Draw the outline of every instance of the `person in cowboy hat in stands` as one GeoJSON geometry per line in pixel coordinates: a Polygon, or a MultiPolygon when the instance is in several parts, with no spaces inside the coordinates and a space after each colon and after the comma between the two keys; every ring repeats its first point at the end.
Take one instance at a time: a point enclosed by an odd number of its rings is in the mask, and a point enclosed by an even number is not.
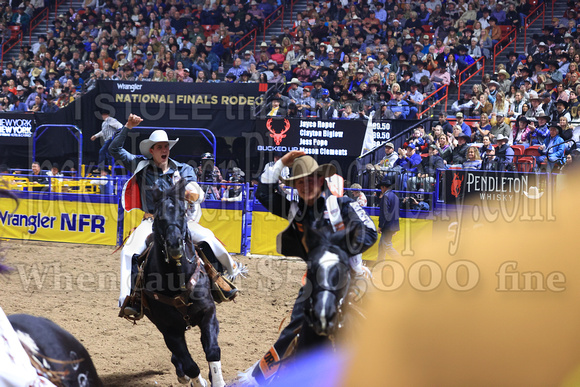
{"type": "Polygon", "coordinates": [[[530,109],[526,112],[525,116],[528,118],[533,117],[537,118],[544,115],[545,114],[541,106],[540,107],[541,101],[541,99],[535,91],[530,91],[529,95],[529,99],[531,104],[530,109]]]}
{"type": "Polygon", "coordinates": [[[555,123],[559,122],[560,117],[566,117],[567,121],[567,122],[571,122],[571,115],[569,111],[567,110],[568,106],[568,102],[563,100],[557,100],[556,103],[556,109],[552,114],[552,121],[557,122],[555,123]]]}
{"type": "MultiPolygon", "coordinates": [[[[336,168],[331,164],[319,165],[313,158],[300,151],[291,151],[285,155],[270,168],[263,173],[256,192],[256,197],[272,214],[289,220],[288,228],[278,236],[278,253],[288,256],[298,256],[308,262],[309,258],[307,249],[303,242],[305,226],[321,222],[334,228],[342,221],[348,240],[351,268],[360,275],[365,272],[360,255],[377,241],[377,232],[374,224],[358,204],[347,196],[337,197],[331,193],[325,178],[336,175],[336,168]],[[292,167],[291,175],[282,182],[294,188],[298,191],[299,201],[289,202],[279,191],[278,181],[283,167],[292,167]]],[[[293,309],[290,322],[281,333],[273,348],[282,357],[296,336],[295,330],[304,324],[304,311],[307,299],[303,295],[307,288],[301,288],[293,309]]],[[[265,377],[258,362],[245,373],[259,383],[263,383],[265,377]]],[[[271,349],[265,356],[269,356],[271,349]]]]}
{"type": "Polygon", "coordinates": [[[503,92],[505,94],[509,93],[511,85],[510,75],[505,69],[501,69],[498,73],[498,78],[499,90],[503,92]]]}
{"type": "Polygon", "coordinates": [[[566,147],[564,141],[561,136],[562,134],[562,129],[557,122],[554,122],[549,125],[550,135],[539,148],[541,155],[537,157],[537,163],[540,164],[545,161],[547,162],[547,172],[552,172],[555,168],[559,168],[564,164],[566,159],[565,152],[566,147]]]}
{"type": "MultiPolygon", "coordinates": [[[[228,254],[220,254],[220,244],[217,240],[213,243],[211,236],[215,237],[211,231],[204,229],[196,222],[198,206],[204,199],[203,192],[197,183],[195,171],[189,164],[177,162],[169,157],[171,148],[180,140],[169,140],[166,132],[162,130],[157,130],[151,133],[150,137],[139,144],[141,155],[134,155],[123,149],[123,145],[130,130],[140,124],[144,119],[131,113],[127,122],[121,129],[113,140],[109,148],[111,155],[128,169],[132,171],[133,175],[124,187],[121,202],[126,211],[138,208],[149,214],[154,213],[153,191],[152,187],[156,185],[163,190],[169,187],[182,178],[187,182],[185,198],[191,205],[188,211],[188,227],[194,243],[207,242],[210,246],[218,259],[228,272],[229,276],[233,278],[246,270],[243,266],[234,262],[228,254]]],[[[124,306],[125,300],[131,293],[131,280],[132,258],[135,254],[141,254],[146,248],[145,242],[148,235],[152,234],[152,216],[145,216],[143,220],[131,235],[121,252],[121,281],[119,303],[120,307],[124,306]]],[[[124,314],[130,316],[140,314],[140,305],[129,305],[124,307],[124,314]]]]}

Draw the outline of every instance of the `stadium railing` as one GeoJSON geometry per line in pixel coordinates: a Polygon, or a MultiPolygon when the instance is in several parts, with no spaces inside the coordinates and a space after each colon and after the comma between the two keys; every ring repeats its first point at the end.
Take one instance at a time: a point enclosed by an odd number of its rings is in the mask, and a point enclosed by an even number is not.
{"type": "Polygon", "coordinates": [[[527,55],[527,29],[534,23],[538,20],[541,15],[542,17],[542,26],[545,26],[545,10],[546,6],[544,1],[531,11],[529,15],[525,17],[524,22],[524,48],[523,52],[527,55]],[[533,18],[533,20],[529,20],[533,18]]]}
{"type": "Polygon", "coordinates": [[[284,23],[283,24],[285,9],[285,5],[281,5],[277,8],[269,15],[264,19],[263,34],[263,38],[265,42],[266,34],[266,30],[275,22],[281,18],[282,22],[281,21],[282,26],[281,31],[283,31],[283,27],[284,23]]]}
{"type": "Polygon", "coordinates": [[[417,119],[421,119],[425,113],[426,113],[444,100],[445,100],[445,108],[442,110],[446,111],[447,110],[447,106],[449,89],[449,85],[443,85],[440,87],[432,93],[424,98],[421,102],[422,102],[422,104],[426,103],[427,101],[445,88],[445,91],[442,97],[432,103],[424,110],[418,113],[417,114],[417,119]]]}
{"type": "Polygon", "coordinates": [[[516,51],[517,34],[517,30],[518,29],[514,28],[504,36],[494,45],[493,60],[493,72],[497,71],[496,70],[496,57],[509,47],[513,42],[513,51],[516,51]],[[511,37],[512,35],[513,33],[513,37],[511,37]]]}
{"type": "Polygon", "coordinates": [[[472,64],[459,73],[458,77],[459,81],[457,85],[457,99],[461,99],[461,86],[468,82],[472,78],[481,70],[482,82],[484,77],[485,61],[485,56],[481,56],[472,64]],[[466,72],[468,75],[475,66],[476,68],[481,60],[481,67],[474,72],[462,81],[463,76],[466,72]]]}

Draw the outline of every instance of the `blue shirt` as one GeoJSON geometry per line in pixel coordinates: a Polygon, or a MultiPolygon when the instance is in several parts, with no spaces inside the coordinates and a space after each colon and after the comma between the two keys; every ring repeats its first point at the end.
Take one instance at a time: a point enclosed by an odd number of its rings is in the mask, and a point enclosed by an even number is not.
{"type": "Polygon", "coordinates": [[[416,172],[418,171],[418,167],[421,163],[422,159],[420,155],[421,154],[415,153],[410,157],[400,158],[395,162],[395,165],[399,165],[400,166],[407,171],[412,172],[416,172]]]}
{"type": "Polygon", "coordinates": [[[462,132],[469,136],[472,134],[471,127],[464,122],[461,124],[462,132]]]}
{"type": "Polygon", "coordinates": [[[481,169],[482,161],[483,160],[476,160],[470,161],[468,160],[464,162],[462,166],[462,169],[469,170],[477,170],[481,169]]]}

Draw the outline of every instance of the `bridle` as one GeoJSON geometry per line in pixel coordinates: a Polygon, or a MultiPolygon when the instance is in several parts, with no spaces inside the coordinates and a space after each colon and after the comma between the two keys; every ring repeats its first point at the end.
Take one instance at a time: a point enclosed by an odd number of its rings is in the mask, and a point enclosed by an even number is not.
{"type": "MultiPolygon", "coordinates": [[[[181,260],[182,256],[176,257],[170,257],[166,234],[167,236],[173,227],[178,229],[182,239],[182,251],[185,252],[186,250],[186,241],[189,236],[189,230],[186,223],[185,218],[185,211],[182,213],[178,213],[178,218],[182,218],[185,220],[180,224],[170,223],[163,229],[158,229],[157,238],[158,236],[160,244],[162,248],[166,264],[173,260],[175,262],[176,266],[181,267],[181,260]]],[[[193,263],[192,259],[186,255],[186,259],[188,263],[193,263]]],[[[156,224],[154,220],[154,226],[158,227],[160,222],[156,224]]],[[[179,203],[175,203],[176,207],[181,205],[179,203]]],[[[157,214],[156,219],[158,219],[159,214],[157,214]]],[[[164,216],[166,218],[168,217],[164,216]]]]}
{"type": "MultiPolygon", "coordinates": [[[[316,322],[316,318],[314,315],[315,304],[314,290],[317,289],[316,294],[323,292],[327,292],[333,294],[336,298],[335,302],[336,312],[332,331],[327,334],[323,334],[333,341],[336,333],[343,325],[345,313],[343,307],[349,292],[350,282],[350,276],[351,274],[347,264],[347,268],[345,272],[348,277],[348,279],[341,288],[335,289],[313,288],[313,292],[309,298],[304,311],[306,322],[311,326],[316,322]]],[[[311,269],[315,274],[320,266],[317,265],[311,269]]],[[[328,282],[326,285],[329,286],[328,282]]]]}

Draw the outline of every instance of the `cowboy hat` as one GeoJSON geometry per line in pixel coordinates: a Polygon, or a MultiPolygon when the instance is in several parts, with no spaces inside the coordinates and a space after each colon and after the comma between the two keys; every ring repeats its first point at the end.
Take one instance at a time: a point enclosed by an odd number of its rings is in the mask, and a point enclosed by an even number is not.
{"type": "Polygon", "coordinates": [[[499,134],[496,138],[496,141],[507,141],[509,140],[508,137],[504,136],[503,134],[499,134]]]}
{"type": "Polygon", "coordinates": [[[506,70],[502,69],[498,72],[498,75],[503,75],[507,78],[510,78],[511,77],[509,73],[506,70]]]}
{"type": "Polygon", "coordinates": [[[295,159],[292,168],[291,176],[286,179],[282,180],[285,185],[292,187],[295,182],[301,178],[309,176],[313,174],[317,174],[323,177],[329,177],[336,174],[336,169],[334,165],[330,164],[324,164],[319,166],[315,159],[310,156],[304,155],[306,156],[301,156],[295,159]]]}
{"type": "Polygon", "coordinates": [[[296,78],[292,78],[290,82],[288,83],[291,84],[297,84],[298,86],[302,86],[302,83],[296,78]]]}
{"type": "Polygon", "coordinates": [[[530,199],[540,199],[543,195],[544,193],[539,191],[538,187],[534,186],[531,186],[528,192],[524,191],[523,192],[526,197],[530,199]]]}
{"type": "Polygon", "coordinates": [[[550,119],[550,116],[544,113],[543,113],[539,115],[535,118],[539,119],[541,118],[546,120],[547,121],[551,120],[550,119]]]}
{"type": "Polygon", "coordinates": [[[548,125],[548,129],[555,128],[558,130],[558,134],[561,135],[563,130],[561,126],[556,122],[553,122],[548,125]]]}
{"type": "Polygon", "coordinates": [[[393,177],[389,176],[385,176],[376,186],[376,188],[380,189],[381,186],[389,187],[395,184],[395,180],[393,177]]]}
{"type": "Polygon", "coordinates": [[[144,140],[140,143],[139,147],[141,154],[148,158],[153,158],[152,153],[151,155],[150,150],[156,143],[163,142],[168,142],[170,150],[179,140],[179,138],[173,140],[169,140],[167,134],[164,130],[156,130],[150,134],[149,139],[144,140]]]}

